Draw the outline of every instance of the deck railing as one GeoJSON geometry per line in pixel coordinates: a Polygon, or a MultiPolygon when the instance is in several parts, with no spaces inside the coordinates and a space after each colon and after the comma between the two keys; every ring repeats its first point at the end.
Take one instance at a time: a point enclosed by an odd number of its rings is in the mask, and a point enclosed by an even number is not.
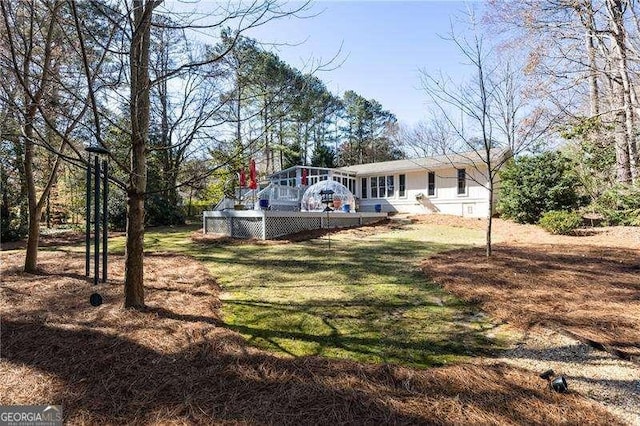
{"type": "Polygon", "coordinates": [[[371,213],[359,212],[353,213],[331,212],[295,212],[273,211],[266,210],[262,211],[207,211],[203,213],[203,229],[205,233],[214,233],[226,235],[236,238],[250,239],[254,238],[263,240],[276,238],[304,231],[329,228],[340,228],[361,226],[377,222],[386,219],[387,213],[371,213]]]}

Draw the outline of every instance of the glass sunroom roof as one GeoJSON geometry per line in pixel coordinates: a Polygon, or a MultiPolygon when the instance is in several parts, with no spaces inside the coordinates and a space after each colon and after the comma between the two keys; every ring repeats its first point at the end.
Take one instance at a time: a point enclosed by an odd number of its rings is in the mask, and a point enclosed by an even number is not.
{"type": "Polygon", "coordinates": [[[307,188],[302,198],[301,207],[301,211],[323,211],[328,204],[322,202],[322,198],[321,191],[329,190],[333,191],[333,203],[328,206],[337,211],[355,211],[355,199],[353,195],[347,187],[336,181],[330,180],[323,180],[307,188]],[[343,206],[349,205],[348,209],[343,206]]]}

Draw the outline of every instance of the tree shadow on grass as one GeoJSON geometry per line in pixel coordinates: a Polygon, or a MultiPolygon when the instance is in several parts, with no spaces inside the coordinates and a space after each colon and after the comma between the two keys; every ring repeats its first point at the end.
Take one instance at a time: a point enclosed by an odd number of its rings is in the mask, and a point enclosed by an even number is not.
{"type": "Polygon", "coordinates": [[[427,303],[416,305],[415,301],[390,302],[372,298],[368,299],[352,299],[343,303],[325,300],[308,300],[302,303],[281,303],[228,300],[224,302],[231,311],[238,312],[237,305],[251,310],[252,314],[243,321],[236,321],[225,326],[244,335],[261,347],[279,350],[284,346],[296,346],[304,343],[305,353],[327,356],[348,356],[362,361],[396,363],[419,366],[438,366],[460,357],[487,355],[494,352],[501,344],[494,338],[489,338],[486,333],[496,326],[488,323],[483,327],[455,326],[446,313],[430,312],[424,314],[422,310],[427,304],[430,308],[441,309],[439,305],[427,303]],[[411,319],[412,316],[421,315],[428,319],[411,319]],[[301,318],[305,326],[297,325],[301,318]]]}
{"type": "Polygon", "coordinates": [[[312,354],[335,357],[348,357],[370,362],[390,362],[421,366],[441,365],[460,357],[484,354],[500,343],[486,335],[486,330],[452,318],[452,314],[473,311],[473,307],[452,299],[437,286],[429,282],[418,267],[419,260],[428,254],[452,247],[448,245],[407,240],[380,239],[363,242],[341,241],[331,249],[315,240],[303,245],[270,247],[261,249],[234,246],[212,249],[197,256],[201,260],[218,265],[230,265],[232,271],[246,271],[247,275],[235,281],[220,277],[230,282],[223,286],[231,294],[223,302],[228,319],[228,327],[243,334],[257,346],[290,354],[312,354]],[[256,288],[274,291],[265,292],[256,288]]]}

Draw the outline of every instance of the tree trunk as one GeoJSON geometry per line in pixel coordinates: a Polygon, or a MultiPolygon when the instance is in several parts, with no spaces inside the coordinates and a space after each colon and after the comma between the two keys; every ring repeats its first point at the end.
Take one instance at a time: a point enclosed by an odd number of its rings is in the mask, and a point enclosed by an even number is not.
{"type": "Polygon", "coordinates": [[[590,105],[590,112],[592,117],[598,116],[600,112],[599,97],[599,91],[597,74],[596,53],[593,40],[594,36],[590,30],[587,34],[587,44],[590,68],[589,75],[589,83],[590,105]]]}
{"type": "Polygon", "coordinates": [[[627,62],[626,33],[623,18],[624,9],[621,0],[607,0],[607,4],[614,45],[612,49],[613,54],[611,67],[614,72],[613,84],[615,89],[613,94],[617,108],[615,123],[615,142],[617,165],[617,180],[622,183],[630,183],[636,174],[635,159],[631,158],[631,147],[635,152],[635,138],[633,126],[634,120],[631,102],[631,93],[627,62]]]}
{"type": "Polygon", "coordinates": [[[302,161],[302,165],[307,165],[308,163],[308,159],[307,154],[308,150],[309,138],[309,126],[308,122],[306,122],[304,128],[304,142],[302,150],[303,150],[301,157],[302,161]]]}
{"type": "Polygon", "coordinates": [[[125,267],[125,299],[124,306],[127,308],[140,308],[144,307],[143,265],[144,255],[144,195],[136,192],[129,192],[127,201],[128,209],[126,240],[125,267]]]}
{"type": "Polygon", "coordinates": [[[266,160],[266,167],[265,169],[267,173],[272,173],[273,166],[270,157],[270,148],[268,134],[269,136],[268,115],[268,103],[265,98],[263,114],[264,138],[264,149],[266,160]]]}
{"type": "Polygon", "coordinates": [[[486,234],[486,257],[489,258],[492,254],[492,221],[494,209],[494,198],[496,173],[493,169],[493,163],[490,146],[485,143],[486,148],[485,153],[485,157],[484,161],[487,168],[487,180],[489,196],[488,203],[488,210],[486,234]]]}
{"type": "Polygon", "coordinates": [[[584,23],[586,27],[586,46],[589,63],[589,72],[588,76],[589,84],[590,112],[592,117],[599,115],[600,111],[599,99],[598,72],[596,57],[596,48],[594,40],[596,39],[594,13],[591,2],[587,2],[587,15],[584,23]]]}
{"type": "Polygon", "coordinates": [[[486,238],[486,256],[491,258],[492,252],[492,221],[494,206],[494,188],[493,181],[490,177],[489,186],[489,207],[488,205],[489,210],[487,219],[486,238]]]}
{"type": "Polygon", "coordinates": [[[42,213],[42,209],[38,210],[36,205],[32,208],[30,204],[29,212],[28,235],[27,240],[25,261],[24,268],[24,272],[33,273],[37,272],[37,262],[39,239],[39,230],[40,220],[42,213]]]}
{"type": "Polygon", "coordinates": [[[40,218],[37,214],[37,209],[36,190],[33,169],[33,151],[34,147],[32,142],[33,132],[32,120],[35,113],[35,105],[28,109],[26,117],[27,121],[24,128],[25,151],[24,152],[24,169],[27,189],[28,209],[28,229],[27,246],[24,267],[24,272],[33,273],[37,272],[37,261],[39,234],[39,224],[40,218]]]}
{"type": "Polygon", "coordinates": [[[242,96],[240,79],[239,70],[239,63],[236,72],[236,83],[237,87],[236,94],[237,99],[236,112],[236,139],[238,146],[242,147],[241,126],[241,100],[242,102],[241,96],[242,96]]]}
{"type": "Polygon", "coordinates": [[[281,171],[284,167],[284,145],[283,126],[283,122],[282,117],[280,117],[279,122],[279,130],[278,135],[279,147],[279,159],[280,161],[279,168],[281,171]]]}
{"type": "Polygon", "coordinates": [[[129,177],[128,192],[128,209],[127,216],[125,260],[125,308],[144,308],[144,270],[143,266],[144,254],[144,201],[147,179],[147,169],[146,158],[148,142],[148,134],[150,118],[150,92],[149,59],[150,33],[152,13],[158,2],[150,1],[135,0],[133,4],[134,24],[134,35],[131,41],[130,66],[131,80],[130,108],[131,112],[131,171],[129,177]]]}

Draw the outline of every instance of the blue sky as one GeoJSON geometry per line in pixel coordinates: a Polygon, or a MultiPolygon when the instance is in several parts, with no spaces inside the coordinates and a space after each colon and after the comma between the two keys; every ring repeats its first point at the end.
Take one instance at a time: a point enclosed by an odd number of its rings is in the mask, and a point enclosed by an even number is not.
{"type": "Polygon", "coordinates": [[[274,46],[280,57],[291,65],[302,69],[311,59],[328,61],[342,48],[341,58],[345,62],[336,70],[316,73],[335,94],[351,89],[367,98],[374,98],[396,115],[400,122],[412,124],[426,117],[426,97],[420,89],[419,69],[424,68],[431,72],[439,70],[461,79],[465,74],[465,68],[451,43],[441,38],[450,32],[450,23],[456,13],[465,10],[465,3],[450,1],[353,1],[321,1],[313,4],[308,14],[319,13],[319,15],[308,19],[281,19],[252,31],[249,35],[266,43],[290,45],[274,46]]]}
{"type": "MultiPolygon", "coordinates": [[[[340,52],[337,69],[316,73],[333,93],[340,94],[347,90],[352,90],[369,99],[376,99],[388,110],[394,113],[401,123],[412,125],[427,117],[426,97],[420,88],[419,68],[433,73],[441,70],[456,80],[463,80],[467,71],[454,47],[441,37],[450,33],[452,20],[471,5],[481,6],[481,1],[462,2],[458,1],[399,1],[321,0],[312,3],[304,13],[308,18],[285,18],[274,20],[244,34],[260,41],[266,48],[275,50],[284,61],[303,71],[311,71],[310,63],[326,62],[340,52]]],[[[205,16],[224,3],[208,0],[167,0],[163,6],[175,13],[194,11],[205,16]]],[[[215,43],[202,32],[193,34],[207,43],[215,43]]],[[[289,2],[291,8],[299,7],[301,3],[289,2]]]]}

